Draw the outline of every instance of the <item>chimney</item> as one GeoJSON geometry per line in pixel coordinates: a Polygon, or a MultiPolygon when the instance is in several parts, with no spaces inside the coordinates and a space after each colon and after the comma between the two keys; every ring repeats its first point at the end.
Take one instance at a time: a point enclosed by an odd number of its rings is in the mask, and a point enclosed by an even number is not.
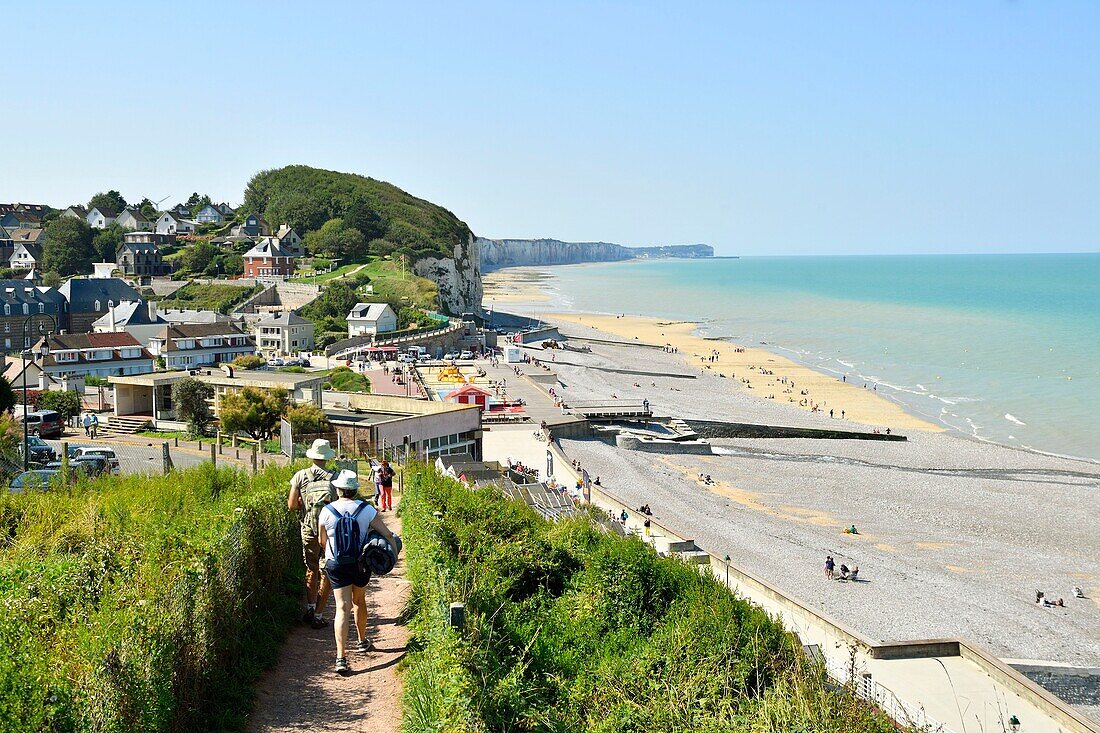
{"type": "Polygon", "coordinates": [[[107,262],[100,262],[96,263],[93,263],[94,272],[93,277],[97,279],[104,278],[110,278],[116,266],[115,263],[107,262]]]}
{"type": "Polygon", "coordinates": [[[116,311],[115,307],[109,307],[109,328],[110,332],[116,332],[116,311]]]}
{"type": "Polygon", "coordinates": [[[155,323],[158,317],[158,310],[156,301],[147,301],[148,315],[150,322],[155,323]]]}
{"type": "MultiPolygon", "coordinates": [[[[38,389],[41,391],[47,391],[47,376],[44,370],[40,370],[38,376],[38,389]]],[[[24,381],[26,380],[26,376],[24,373],[24,381]]]]}

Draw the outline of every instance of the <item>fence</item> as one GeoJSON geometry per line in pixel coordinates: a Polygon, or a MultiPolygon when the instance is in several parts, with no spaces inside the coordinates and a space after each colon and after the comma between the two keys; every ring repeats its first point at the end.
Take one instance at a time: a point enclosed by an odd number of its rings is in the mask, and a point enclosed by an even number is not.
{"type": "Polygon", "coordinates": [[[893,691],[873,680],[869,674],[865,674],[856,669],[854,656],[846,663],[835,657],[824,657],[824,666],[829,677],[852,690],[855,695],[876,705],[900,725],[931,733],[954,733],[951,729],[927,714],[922,706],[907,703],[899,699],[893,691]]]}

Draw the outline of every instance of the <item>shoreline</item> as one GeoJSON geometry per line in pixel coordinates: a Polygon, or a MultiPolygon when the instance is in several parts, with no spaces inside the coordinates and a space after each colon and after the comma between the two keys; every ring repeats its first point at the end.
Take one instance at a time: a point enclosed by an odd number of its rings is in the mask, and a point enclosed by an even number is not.
{"type": "MultiPolygon", "coordinates": [[[[496,286],[506,279],[508,295],[497,302],[507,313],[509,308],[528,310],[544,319],[558,319],[575,324],[591,326],[611,335],[621,335],[594,325],[596,320],[584,324],[583,317],[624,321],[624,315],[573,310],[560,294],[546,288],[555,277],[553,270],[564,268],[583,267],[607,263],[580,263],[569,265],[531,265],[496,269],[485,275],[486,285],[496,286]],[[516,279],[517,271],[526,275],[516,279]]],[[[1091,465],[1100,465],[1100,459],[1002,442],[973,434],[930,415],[924,414],[894,395],[875,391],[872,396],[905,416],[896,425],[925,432],[940,432],[978,444],[995,446],[1031,455],[1082,462],[1091,465]]],[[[658,324],[691,324],[691,336],[699,342],[721,343],[732,347],[745,348],[747,353],[761,359],[781,360],[816,375],[818,379],[843,384],[827,371],[778,352],[779,348],[790,353],[795,350],[772,345],[746,346],[724,337],[706,336],[698,333],[707,329],[706,321],[685,321],[638,314],[625,314],[626,321],[636,320],[651,326],[658,324]]],[[[735,390],[765,401],[762,396],[770,393],[758,393],[754,382],[754,390],[735,390]]],[[[882,427],[876,422],[859,422],[852,416],[845,421],[873,427],[882,427]]],[[[786,404],[777,392],[775,402],[786,404]]],[[[866,417],[865,411],[859,410],[858,415],[866,417]]],[[[484,308],[489,298],[487,294],[483,301],[484,308]]],[[[697,364],[685,360],[691,367],[697,364]]],[[[631,332],[630,337],[639,334],[631,332]]]]}

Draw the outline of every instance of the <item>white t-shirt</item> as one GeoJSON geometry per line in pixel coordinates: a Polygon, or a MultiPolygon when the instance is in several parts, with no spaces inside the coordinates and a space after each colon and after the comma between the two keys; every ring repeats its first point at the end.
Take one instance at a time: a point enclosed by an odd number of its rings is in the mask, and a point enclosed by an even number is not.
{"type": "MultiPolygon", "coordinates": [[[[335,560],[335,529],[337,518],[329,508],[331,507],[341,514],[351,514],[362,501],[344,498],[339,498],[323,509],[319,518],[319,524],[325,527],[326,534],[325,561],[335,560]]],[[[358,516],[360,528],[360,539],[365,542],[369,531],[369,525],[378,512],[368,503],[358,516]]]]}

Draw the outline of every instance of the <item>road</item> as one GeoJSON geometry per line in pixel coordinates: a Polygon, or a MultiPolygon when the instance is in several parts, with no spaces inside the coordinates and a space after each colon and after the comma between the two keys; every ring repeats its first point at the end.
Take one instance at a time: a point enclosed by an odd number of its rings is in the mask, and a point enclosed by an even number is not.
{"type": "MultiPolygon", "coordinates": [[[[134,443],[104,438],[90,440],[81,435],[66,436],[65,440],[71,446],[109,447],[114,450],[119,459],[121,471],[127,473],[161,474],[163,470],[161,441],[150,440],[146,443],[134,443]]],[[[170,450],[174,467],[179,469],[192,467],[209,460],[209,456],[193,451],[174,448],[170,450]]],[[[46,440],[60,455],[62,440],[46,440]]]]}

